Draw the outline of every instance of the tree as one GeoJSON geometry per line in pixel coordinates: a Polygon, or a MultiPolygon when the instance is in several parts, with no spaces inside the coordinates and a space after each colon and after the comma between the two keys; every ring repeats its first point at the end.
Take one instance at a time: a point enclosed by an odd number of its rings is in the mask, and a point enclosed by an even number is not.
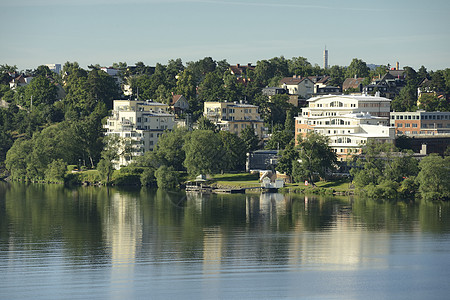
{"type": "Polygon", "coordinates": [[[218,133],[224,147],[225,155],[223,158],[224,162],[224,171],[241,171],[245,169],[246,155],[246,146],[244,142],[240,137],[235,134],[231,133],[227,131],[221,131],[218,133]]]}
{"type": "Polygon", "coordinates": [[[64,160],[60,159],[56,159],[51,162],[47,168],[45,172],[45,179],[49,182],[64,182],[64,178],[67,170],[67,164],[64,160]]]}
{"type": "Polygon", "coordinates": [[[97,165],[97,170],[99,173],[101,178],[105,185],[108,185],[110,182],[112,175],[114,171],[114,166],[112,162],[113,161],[107,160],[109,159],[102,158],[97,165]]]}
{"type": "Polygon", "coordinates": [[[419,185],[419,192],[424,199],[431,200],[444,200],[450,198],[450,156],[443,158],[437,155],[431,154],[420,161],[419,165],[420,171],[417,176],[416,180],[419,185]]]}
{"type": "Polygon", "coordinates": [[[429,76],[426,68],[422,65],[419,69],[417,73],[417,78],[419,83],[420,82],[427,78],[429,78],[429,76]]]}
{"type": "Polygon", "coordinates": [[[32,105],[34,110],[38,107],[41,105],[52,105],[56,101],[57,97],[57,89],[53,82],[49,79],[44,76],[37,76],[25,87],[24,102],[20,104],[30,109],[32,105]]]}
{"type": "Polygon", "coordinates": [[[399,95],[395,97],[391,104],[392,109],[395,111],[415,111],[417,107],[416,105],[417,103],[417,92],[415,88],[411,85],[407,84],[402,90],[401,88],[399,95]]]}
{"type": "Polygon", "coordinates": [[[420,109],[427,111],[450,111],[450,103],[445,99],[447,98],[443,97],[440,100],[436,95],[427,93],[421,95],[419,108],[420,109]]]}
{"type": "Polygon", "coordinates": [[[258,149],[260,141],[254,130],[254,128],[250,126],[248,126],[242,130],[240,136],[244,143],[246,153],[254,151],[258,149]]]}
{"type": "MultiPolygon", "coordinates": [[[[146,166],[152,165],[156,167],[163,165],[169,166],[174,168],[174,170],[179,171],[184,170],[183,163],[185,159],[185,153],[183,147],[185,140],[185,136],[189,133],[186,129],[182,127],[178,128],[174,128],[172,131],[166,131],[158,140],[156,148],[153,152],[153,161],[146,166]]],[[[147,152],[149,156],[152,152],[147,152]]]]}
{"type": "Polygon", "coordinates": [[[198,98],[201,102],[214,101],[221,101],[224,96],[224,84],[223,80],[222,75],[217,72],[211,72],[206,74],[205,78],[199,86],[198,91],[198,98]]]}
{"type": "Polygon", "coordinates": [[[281,130],[282,126],[274,126],[274,131],[271,136],[270,140],[266,143],[265,149],[270,150],[278,150],[283,149],[292,141],[294,137],[294,133],[287,130],[281,130]]]}
{"type": "Polygon", "coordinates": [[[359,59],[356,58],[355,57],[347,68],[346,73],[346,78],[361,77],[368,77],[370,69],[367,66],[365,62],[359,59]]]}
{"type": "Polygon", "coordinates": [[[303,76],[303,77],[312,75],[312,67],[311,63],[309,63],[307,59],[303,57],[294,57],[289,60],[288,61],[288,66],[289,74],[292,75],[298,75],[303,76]]]}
{"type": "Polygon", "coordinates": [[[310,131],[304,139],[299,136],[298,144],[300,150],[299,157],[301,161],[301,168],[309,181],[313,184],[314,180],[315,174],[324,179],[327,171],[333,169],[337,161],[336,155],[335,153],[328,144],[329,140],[326,136],[310,131]]]}
{"type": "Polygon", "coordinates": [[[293,139],[286,145],[285,150],[281,151],[281,156],[278,162],[278,164],[276,168],[277,171],[287,174],[289,176],[291,176],[293,172],[293,163],[297,161],[299,157],[299,152],[295,147],[295,143],[293,139]]]}
{"type": "Polygon", "coordinates": [[[220,139],[213,131],[207,130],[194,130],[187,138],[183,148],[185,150],[186,156],[184,164],[189,174],[193,175],[206,174],[212,174],[217,173],[223,169],[223,158],[226,154],[220,139]]]}
{"type": "Polygon", "coordinates": [[[31,139],[27,139],[19,138],[14,143],[7,153],[5,162],[6,168],[11,174],[12,179],[17,180],[27,180],[27,167],[29,159],[29,156],[33,149],[33,143],[31,139]]]}
{"type": "Polygon", "coordinates": [[[200,130],[212,130],[210,131],[216,132],[217,130],[217,126],[205,116],[201,116],[197,122],[199,131],[200,130]]]}
{"type": "Polygon", "coordinates": [[[172,168],[174,167],[169,167],[163,165],[163,166],[159,167],[154,173],[157,181],[157,184],[158,188],[167,189],[173,189],[178,187],[179,183],[178,173],[172,168]]]}

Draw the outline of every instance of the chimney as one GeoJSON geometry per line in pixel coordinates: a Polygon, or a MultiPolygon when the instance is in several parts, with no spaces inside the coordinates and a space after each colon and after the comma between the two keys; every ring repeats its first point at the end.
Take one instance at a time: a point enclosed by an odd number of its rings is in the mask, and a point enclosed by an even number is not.
{"type": "Polygon", "coordinates": [[[240,64],[235,65],[238,67],[236,68],[240,68],[240,64]]]}
{"type": "Polygon", "coordinates": [[[399,62],[396,62],[396,70],[399,70],[399,62]]]}
{"type": "Polygon", "coordinates": [[[250,67],[251,67],[252,64],[250,63],[249,62],[247,66],[250,67]]]}

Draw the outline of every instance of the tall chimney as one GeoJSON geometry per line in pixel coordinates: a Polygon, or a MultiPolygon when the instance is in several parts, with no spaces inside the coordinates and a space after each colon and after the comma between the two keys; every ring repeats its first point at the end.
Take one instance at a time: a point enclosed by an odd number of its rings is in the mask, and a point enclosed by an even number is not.
{"type": "Polygon", "coordinates": [[[396,70],[399,70],[399,62],[396,62],[396,70]]]}

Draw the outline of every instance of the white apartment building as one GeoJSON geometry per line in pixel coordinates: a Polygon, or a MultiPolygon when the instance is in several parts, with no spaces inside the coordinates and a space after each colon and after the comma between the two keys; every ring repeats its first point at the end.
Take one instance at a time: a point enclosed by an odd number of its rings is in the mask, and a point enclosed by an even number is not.
{"type": "Polygon", "coordinates": [[[114,162],[116,169],[127,165],[131,162],[133,157],[142,155],[144,152],[153,150],[156,146],[158,139],[165,130],[172,130],[175,124],[174,115],[169,113],[168,105],[162,103],[147,101],[123,100],[114,100],[114,105],[112,115],[107,119],[107,123],[103,126],[106,130],[106,135],[112,135],[120,137],[121,147],[118,161],[114,162]],[[126,153],[125,148],[132,149],[126,153]]]}
{"type": "Polygon", "coordinates": [[[389,126],[390,99],[382,97],[361,95],[357,96],[339,95],[329,95],[327,96],[315,97],[308,100],[308,107],[302,109],[301,114],[295,118],[295,134],[296,142],[299,135],[305,137],[308,132],[314,131],[329,137],[330,141],[330,145],[337,155],[339,160],[344,160],[349,156],[359,153],[362,145],[366,144],[369,139],[375,139],[384,142],[393,142],[395,137],[395,132],[394,128],[389,126]]]}

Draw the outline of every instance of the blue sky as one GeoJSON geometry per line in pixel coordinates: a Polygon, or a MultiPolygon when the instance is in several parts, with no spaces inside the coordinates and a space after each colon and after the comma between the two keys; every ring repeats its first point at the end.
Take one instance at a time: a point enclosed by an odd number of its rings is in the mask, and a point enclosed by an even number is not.
{"type": "Polygon", "coordinates": [[[407,65],[417,69],[423,64],[429,70],[450,68],[450,0],[386,0],[372,1],[350,0],[343,1],[330,0],[314,1],[292,0],[137,0],[0,0],[0,17],[4,25],[0,35],[0,64],[16,65],[21,69],[36,68],[39,64],[76,61],[84,68],[91,64],[110,65],[114,62],[124,61],[131,65],[141,60],[148,65],[154,65],[158,62],[166,64],[169,59],[181,58],[184,63],[210,56],[216,60],[226,59],[230,64],[244,64],[283,55],[287,58],[302,56],[312,63],[322,65],[324,46],[329,50],[329,64],[346,66],[356,57],[369,63],[394,65],[398,60],[401,67],[407,65]]]}

